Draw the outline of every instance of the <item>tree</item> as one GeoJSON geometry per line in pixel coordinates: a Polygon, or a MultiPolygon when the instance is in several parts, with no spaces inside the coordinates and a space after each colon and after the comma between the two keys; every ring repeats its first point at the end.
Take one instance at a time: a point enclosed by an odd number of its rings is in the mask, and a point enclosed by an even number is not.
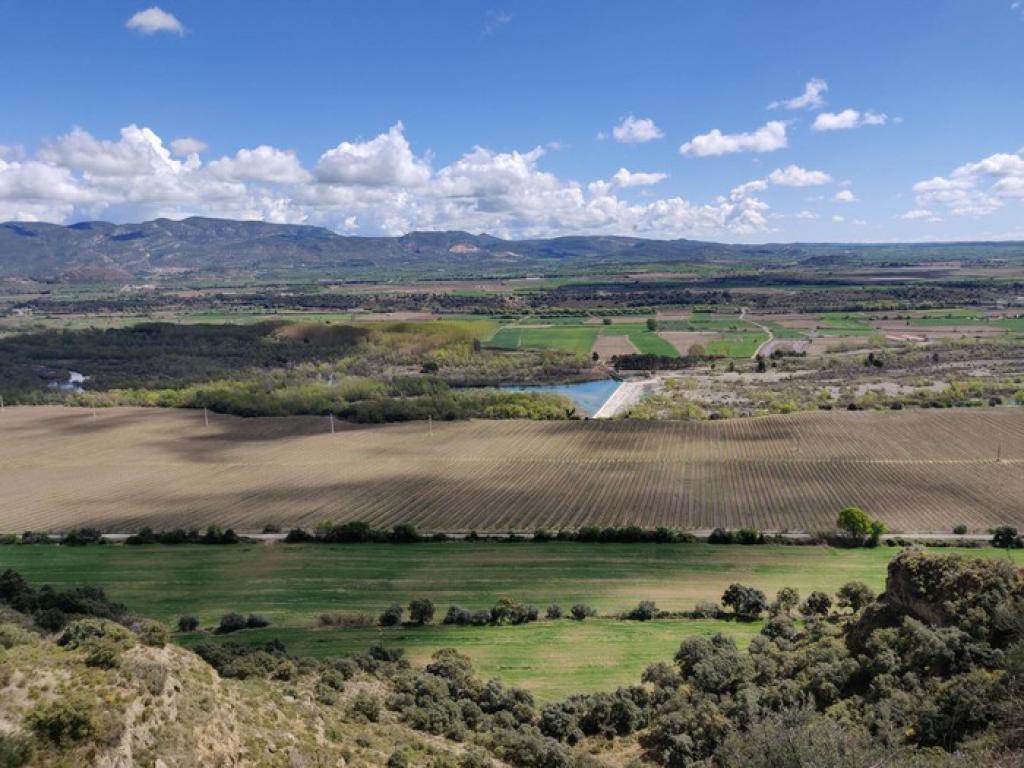
{"type": "Polygon", "coordinates": [[[421,625],[429,624],[433,620],[435,613],[435,606],[429,599],[423,598],[412,600],[408,607],[410,621],[416,624],[421,625]]]}
{"type": "Polygon", "coordinates": [[[766,372],[767,368],[764,357],[761,355],[757,355],[757,366],[756,368],[757,372],[761,373],[766,372]]]}
{"type": "Polygon", "coordinates": [[[840,607],[849,607],[853,613],[857,613],[863,608],[873,601],[875,597],[874,591],[864,583],[859,581],[851,581],[843,585],[837,592],[837,605],[840,607]]]}
{"type": "Polygon", "coordinates": [[[738,583],[734,583],[728,587],[723,594],[721,602],[725,606],[732,609],[737,618],[743,620],[757,620],[768,607],[767,599],[763,592],[753,587],[743,585],[738,583]]]}
{"type": "Polygon", "coordinates": [[[603,325],[611,325],[613,320],[609,317],[604,317],[602,321],[603,325]]]}
{"type": "Polygon", "coordinates": [[[180,632],[193,632],[198,628],[199,624],[198,618],[192,615],[184,615],[179,617],[177,625],[180,632]]]}
{"type": "Polygon", "coordinates": [[[1001,526],[993,529],[992,546],[1005,549],[1020,548],[1021,543],[1017,528],[1010,526],[1001,526]]]}
{"type": "Polygon", "coordinates": [[[657,330],[658,326],[657,320],[654,318],[648,318],[646,322],[646,327],[648,331],[653,332],[657,330]]]}
{"type": "Polygon", "coordinates": [[[393,604],[382,612],[379,618],[379,624],[382,626],[395,626],[401,623],[404,610],[400,604],[393,604]]]}
{"type": "Polygon", "coordinates": [[[884,524],[878,520],[871,520],[865,512],[856,506],[842,508],[838,516],[836,524],[850,542],[858,545],[877,546],[881,535],[885,530],[884,524]]]}
{"type": "Polygon", "coordinates": [[[598,362],[600,358],[600,356],[598,352],[594,351],[592,354],[592,361],[594,362],[598,362]]]}
{"type": "Polygon", "coordinates": [[[813,591],[800,606],[800,610],[803,615],[808,617],[817,616],[826,616],[829,612],[832,605],[832,601],[828,594],[820,591],[813,591]]]}
{"type": "Polygon", "coordinates": [[[772,615],[788,615],[799,605],[800,599],[799,592],[794,588],[786,586],[777,592],[775,600],[770,607],[772,615]]]}

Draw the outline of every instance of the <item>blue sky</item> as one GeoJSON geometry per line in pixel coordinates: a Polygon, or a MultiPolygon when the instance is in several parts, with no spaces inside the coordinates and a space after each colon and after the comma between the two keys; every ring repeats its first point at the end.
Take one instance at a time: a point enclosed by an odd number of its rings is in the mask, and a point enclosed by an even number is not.
{"type": "Polygon", "coordinates": [[[0,0],[0,219],[117,220],[197,214],[311,223],[354,234],[398,233],[412,229],[464,228],[515,237],[589,232],[744,241],[1024,238],[1024,7],[1009,0],[862,2],[464,2],[184,2],[0,0]]]}

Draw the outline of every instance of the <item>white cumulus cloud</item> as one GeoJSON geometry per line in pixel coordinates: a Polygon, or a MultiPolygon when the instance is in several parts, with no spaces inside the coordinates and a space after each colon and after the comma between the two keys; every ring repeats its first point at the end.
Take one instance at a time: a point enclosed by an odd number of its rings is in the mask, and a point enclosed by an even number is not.
{"type": "Polygon", "coordinates": [[[367,142],[342,142],[336,147],[324,153],[316,165],[315,173],[318,179],[325,182],[374,186],[408,186],[425,183],[431,175],[429,164],[416,157],[404,135],[404,125],[399,121],[385,133],[367,142]]]}
{"type": "Polygon", "coordinates": [[[863,113],[855,109],[848,108],[836,113],[823,112],[818,114],[812,126],[812,130],[819,131],[841,130],[874,125],[885,125],[888,120],[887,115],[869,110],[863,113]]]}
{"type": "Polygon", "coordinates": [[[832,177],[827,173],[817,170],[809,170],[793,164],[781,169],[776,169],[768,175],[767,180],[771,183],[779,186],[796,187],[816,186],[832,182],[832,177]]]}
{"type": "Polygon", "coordinates": [[[978,216],[990,214],[1004,206],[1006,200],[1024,199],[1024,149],[1016,153],[996,153],[978,161],[964,164],[953,170],[948,177],[938,176],[918,182],[913,187],[919,207],[924,208],[937,205],[945,205],[954,215],[978,216]]]}
{"type": "Polygon", "coordinates": [[[911,209],[902,214],[899,218],[906,220],[917,220],[934,218],[933,212],[927,209],[911,209]]]}
{"type": "MultiPolygon", "coordinates": [[[[668,174],[619,168],[610,178],[586,183],[565,179],[544,169],[545,148],[500,151],[478,145],[442,167],[434,169],[428,156],[415,154],[400,123],[368,140],[346,140],[325,151],[313,168],[306,168],[295,153],[266,144],[204,162],[197,151],[176,155],[197,145],[168,147],[152,128],[128,125],[114,138],[97,137],[80,127],[38,147],[33,156],[0,156],[0,218],[62,222],[101,218],[122,222],[158,217],[181,218],[192,215],[324,225],[340,232],[357,231],[368,234],[400,234],[416,229],[463,229],[509,237],[542,237],[576,233],[644,235],[654,237],[729,238],[766,231],[771,207],[754,194],[770,183],[760,179],[741,195],[721,195],[701,203],[674,196],[634,202],[619,197],[622,189],[650,187],[664,181],[668,174]]],[[[780,168],[774,179],[788,183],[815,172],[780,168]]]]}
{"type": "Polygon", "coordinates": [[[787,147],[786,123],[781,121],[770,121],[763,126],[751,132],[745,133],[725,134],[716,128],[705,134],[697,135],[680,147],[680,154],[700,157],[722,155],[740,152],[769,152],[787,147]]]}
{"type": "Polygon", "coordinates": [[[845,203],[853,203],[858,202],[858,199],[850,189],[844,189],[837,192],[834,196],[834,201],[845,203]]]}
{"type": "Polygon", "coordinates": [[[643,143],[662,138],[664,134],[650,118],[637,118],[631,115],[622,120],[619,124],[612,129],[612,135],[617,142],[624,143],[643,143]]]}
{"type": "Polygon", "coordinates": [[[125,23],[125,27],[147,34],[154,34],[160,32],[165,32],[182,36],[186,30],[182,23],[173,15],[156,6],[138,12],[131,16],[125,23]]]}
{"type": "Polygon", "coordinates": [[[208,147],[206,143],[198,139],[189,137],[181,137],[175,139],[170,142],[171,149],[174,155],[181,157],[186,157],[193,154],[200,154],[206,151],[208,147]]]}
{"type": "Polygon", "coordinates": [[[783,108],[793,110],[809,108],[810,109],[819,108],[825,104],[822,94],[828,91],[828,85],[825,80],[818,78],[813,78],[806,83],[802,95],[790,98],[771,102],[767,108],[772,109],[783,108]]]}

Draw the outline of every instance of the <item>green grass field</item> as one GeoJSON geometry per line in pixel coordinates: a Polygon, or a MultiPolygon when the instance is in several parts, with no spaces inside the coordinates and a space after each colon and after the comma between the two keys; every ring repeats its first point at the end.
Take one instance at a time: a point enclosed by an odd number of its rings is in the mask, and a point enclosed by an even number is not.
{"type": "Polygon", "coordinates": [[[645,323],[620,323],[601,327],[601,336],[627,336],[636,349],[643,354],[652,354],[667,357],[679,357],[678,350],[655,332],[648,331],[645,323]]]}
{"type": "Polygon", "coordinates": [[[768,336],[761,332],[731,332],[721,334],[721,339],[706,344],[706,351],[711,355],[735,358],[747,358],[752,357],[760,345],[768,340],[768,336]]]}
{"type": "Polygon", "coordinates": [[[505,326],[498,330],[488,341],[489,346],[502,349],[535,348],[555,348],[583,354],[589,353],[599,330],[598,326],[559,326],[535,328],[526,328],[515,326],[505,326]]]}
{"type": "MultiPolygon", "coordinates": [[[[172,624],[180,614],[193,613],[209,628],[227,611],[258,612],[273,620],[272,627],[233,634],[231,639],[255,644],[280,637],[294,653],[322,656],[349,653],[382,639],[386,644],[407,647],[414,661],[424,661],[436,648],[454,646],[470,655],[482,673],[528,687],[544,700],[574,691],[607,689],[636,681],[646,664],[669,659],[683,636],[724,631],[746,643],[759,626],[719,621],[666,620],[642,624],[605,617],[580,623],[564,620],[517,627],[319,628],[317,617],[326,612],[377,614],[389,604],[427,596],[438,606],[438,621],[449,605],[485,609],[503,596],[537,605],[590,603],[606,617],[628,609],[648,598],[664,609],[691,609],[698,600],[717,601],[728,584],[737,581],[759,587],[769,595],[788,584],[806,594],[815,589],[833,592],[846,581],[860,579],[881,590],[886,566],[896,549],[839,550],[822,547],[586,544],[552,542],[548,544],[468,543],[400,545],[241,545],[232,547],[0,546],[0,570],[13,567],[34,583],[65,587],[88,584],[101,586],[136,612],[172,624]]],[[[983,557],[1006,557],[1004,552],[985,549],[969,551],[983,557]]],[[[178,638],[193,643],[203,635],[178,638]]],[[[1024,551],[1013,555],[1024,564],[1024,551]]]]}

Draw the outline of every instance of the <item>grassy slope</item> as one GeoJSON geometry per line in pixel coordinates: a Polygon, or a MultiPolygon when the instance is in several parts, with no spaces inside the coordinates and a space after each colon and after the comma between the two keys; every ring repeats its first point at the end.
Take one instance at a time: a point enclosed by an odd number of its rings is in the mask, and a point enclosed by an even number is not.
{"type": "MultiPolygon", "coordinates": [[[[628,609],[642,599],[654,599],[662,609],[691,608],[697,600],[717,600],[728,583],[738,581],[758,586],[771,595],[782,585],[793,585],[805,595],[815,588],[832,592],[845,581],[859,579],[880,590],[893,548],[845,551],[813,547],[716,547],[708,545],[631,545],[457,543],[410,545],[245,545],[234,547],[0,547],[0,569],[14,567],[35,583],[100,585],[137,612],[171,623],[182,613],[196,613],[207,627],[228,610],[265,613],[274,623],[270,629],[235,634],[237,640],[261,643],[278,636],[296,653],[327,655],[362,649],[382,635],[378,629],[316,629],[316,617],[323,612],[378,612],[389,604],[425,595],[435,601],[440,617],[451,603],[470,608],[486,608],[503,596],[539,605],[588,602],[606,614],[628,609]]],[[[721,622],[669,621],[641,624],[602,619],[580,624],[566,620],[519,627],[489,628],[434,627],[383,631],[384,642],[407,646],[414,659],[422,660],[438,647],[455,646],[469,653],[483,673],[528,686],[546,699],[574,690],[598,690],[634,682],[648,663],[669,658],[684,634],[726,631],[747,640],[758,626],[721,622]]],[[[988,549],[971,551],[982,556],[1006,556],[988,549]]],[[[1017,562],[1024,562],[1024,552],[1015,552],[1017,562]]]]}

